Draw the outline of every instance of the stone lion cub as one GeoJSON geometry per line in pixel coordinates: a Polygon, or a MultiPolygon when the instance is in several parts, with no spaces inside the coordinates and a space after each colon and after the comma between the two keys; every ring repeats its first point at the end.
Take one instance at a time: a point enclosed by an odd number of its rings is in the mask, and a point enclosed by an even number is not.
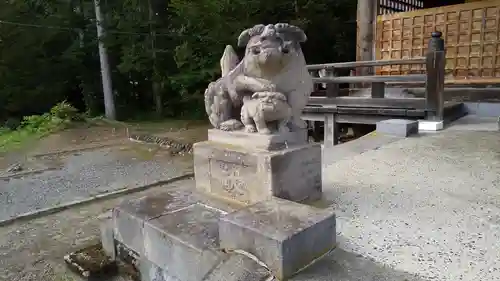
{"type": "Polygon", "coordinates": [[[263,134],[270,134],[274,131],[283,132],[289,132],[288,123],[292,117],[292,110],[288,103],[285,95],[279,92],[271,92],[263,91],[254,93],[250,99],[245,99],[241,111],[241,121],[245,127],[245,131],[250,133],[257,132],[263,134]]]}

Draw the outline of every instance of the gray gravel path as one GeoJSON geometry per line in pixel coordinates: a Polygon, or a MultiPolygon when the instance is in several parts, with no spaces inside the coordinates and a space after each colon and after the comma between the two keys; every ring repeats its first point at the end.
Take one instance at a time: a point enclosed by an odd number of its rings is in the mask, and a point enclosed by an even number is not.
{"type": "MultiPolygon", "coordinates": [[[[325,198],[336,206],[338,218],[339,245],[344,251],[361,255],[372,260],[377,264],[389,266],[397,272],[407,272],[412,276],[417,275],[424,280],[456,281],[461,280],[500,280],[500,132],[467,132],[450,130],[435,134],[392,142],[377,149],[343,159],[326,167],[324,171],[324,186],[325,198]]],[[[401,278],[375,279],[377,280],[405,280],[401,278]]],[[[319,278],[315,280],[332,280],[327,278],[319,278]]],[[[324,154],[336,152],[332,150],[324,154]]],[[[360,280],[376,280],[369,278],[360,280]]]]}
{"type": "MultiPolygon", "coordinates": [[[[57,213],[26,221],[22,221],[0,228],[0,281],[85,281],[70,272],[63,260],[64,255],[90,245],[99,244],[99,223],[98,216],[116,206],[123,200],[128,200],[145,196],[155,196],[162,193],[167,189],[186,188],[194,188],[194,180],[183,180],[167,185],[154,187],[141,192],[73,208],[57,213]]],[[[118,276],[117,278],[109,279],[101,281],[133,281],[127,276],[118,276]]]]}
{"type": "Polygon", "coordinates": [[[5,180],[0,180],[0,221],[28,212],[90,197],[107,192],[149,184],[179,176],[191,171],[191,161],[185,161],[182,156],[174,157],[149,155],[144,157],[144,152],[138,152],[128,147],[113,147],[64,155],[60,155],[57,160],[62,161],[61,169],[5,180]]]}

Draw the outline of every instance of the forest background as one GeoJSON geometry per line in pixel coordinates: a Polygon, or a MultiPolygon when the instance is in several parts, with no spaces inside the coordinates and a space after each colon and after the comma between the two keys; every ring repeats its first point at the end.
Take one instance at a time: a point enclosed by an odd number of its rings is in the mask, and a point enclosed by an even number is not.
{"type": "MultiPolygon", "coordinates": [[[[104,20],[100,22],[108,33],[102,40],[108,50],[117,119],[124,120],[138,118],[204,118],[203,93],[208,83],[220,76],[219,61],[226,44],[234,45],[240,32],[259,23],[287,22],[303,28],[308,36],[308,41],[302,46],[308,64],[355,60],[356,44],[356,1],[350,0],[115,0],[102,0],[100,4],[104,20]]],[[[7,0],[0,2],[0,125],[19,124],[27,116],[44,114],[62,101],[66,101],[87,116],[98,116],[104,114],[104,107],[94,5],[93,0],[7,0]]]]}

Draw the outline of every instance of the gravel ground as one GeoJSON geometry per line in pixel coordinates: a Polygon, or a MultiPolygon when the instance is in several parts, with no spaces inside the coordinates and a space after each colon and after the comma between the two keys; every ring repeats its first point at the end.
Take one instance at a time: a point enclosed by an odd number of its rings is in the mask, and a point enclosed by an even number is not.
{"type": "MultiPolygon", "coordinates": [[[[142,192],[128,195],[118,198],[73,208],[54,214],[42,217],[29,221],[24,221],[0,228],[0,281],[67,281],[82,280],[77,276],[71,273],[64,264],[63,256],[71,252],[93,244],[99,243],[99,225],[98,216],[118,205],[121,201],[144,196],[154,196],[159,193],[164,192],[166,188],[192,188],[194,180],[183,180],[168,185],[155,187],[142,192]]],[[[112,280],[101,280],[104,281],[132,281],[126,276],[120,276],[112,280]]]]}
{"type": "MultiPolygon", "coordinates": [[[[496,132],[466,132],[452,130],[393,142],[379,148],[331,164],[324,171],[325,200],[333,203],[337,207],[339,239],[339,245],[343,250],[364,256],[379,264],[384,264],[399,272],[407,272],[424,280],[456,281],[461,280],[500,280],[500,172],[500,134],[496,132]]],[[[340,145],[327,153],[335,154],[340,145]]],[[[388,278],[379,280],[402,280],[388,278]]],[[[325,278],[319,278],[315,280],[332,280],[325,278]]]]}
{"type": "Polygon", "coordinates": [[[52,162],[61,164],[60,169],[48,171],[37,174],[27,175],[20,178],[13,178],[0,180],[0,203],[2,207],[0,214],[0,221],[28,212],[90,197],[95,195],[126,188],[149,184],[179,176],[192,171],[192,164],[188,156],[183,157],[179,156],[174,157],[166,155],[164,151],[152,146],[133,144],[128,145],[52,156],[49,156],[54,159],[44,159],[44,162],[52,162]]]}
{"type": "MultiPolygon", "coordinates": [[[[293,278],[294,281],[327,281],[396,280],[405,281],[441,280],[446,281],[471,280],[500,280],[500,172],[500,134],[496,132],[467,132],[450,130],[424,136],[398,140],[391,138],[378,139],[377,145],[366,141],[369,150],[360,143],[350,147],[349,153],[341,155],[342,145],[325,151],[325,157],[332,156],[324,170],[324,205],[333,205],[337,209],[338,235],[339,249],[301,274],[293,278]]],[[[44,281],[79,280],[67,272],[61,257],[68,253],[98,241],[98,215],[117,205],[120,201],[146,195],[153,196],[166,188],[185,187],[192,188],[194,181],[184,180],[171,185],[154,188],[143,192],[76,208],[26,222],[21,222],[0,228],[0,280],[37,280],[44,281]]],[[[118,153],[131,160],[130,155],[118,153]]],[[[79,164],[73,167],[86,167],[79,164]]]]}

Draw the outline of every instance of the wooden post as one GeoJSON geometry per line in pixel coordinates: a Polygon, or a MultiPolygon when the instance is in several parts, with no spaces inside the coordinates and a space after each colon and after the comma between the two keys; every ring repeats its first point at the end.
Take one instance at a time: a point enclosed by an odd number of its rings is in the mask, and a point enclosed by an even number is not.
{"type": "MultiPolygon", "coordinates": [[[[374,60],[374,51],[373,53],[374,46],[375,18],[378,2],[374,0],[358,0],[357,7],[357,17],[358,39],[359,55],[358,60],[365,61],[369,61],[374,60]]],[[[358,75],[365,76],[373,74],[372,67],[361,67],[358,75]]]]}
{"type": "Polygon", "coordinates": [[[325,147],[329,147],[337,145],[339,141],[340,133],[339,126],[336,119],[336,113],[327,113],[326,115],[325,113],[324,132],[324,145],[325,147]]]}
{"type": "Polygon", "coordinates": [[[315,142],[320,142],[321,140],[321,121],[313,121],[313,138],[315,142]]]}
{"type": "Polygon", "coordinates": [[[443,33],[436,31],[432,33],[432,37],[429,42],[428,51],[426,55],[426,70],[427,74],[426,89],[426,99],[427,119],[439,121],[444,119],[444,94],[445,62],[445,53],[444,40],[441,38],[443,33]]]}
{"type": "MultiPolygon", "coordinates": [[[[309,73],[313,78],[320,77],[319,72],[319,71],[314,70],[310,70],[309,73]]],[[[314,86],[313,91],[313,93],[317,92],[321,89],[320,87],[320,83],[314,83],[313,88],[314,86]]]]}
{"type": "MultiPolygon", "coordinates": [[[[340,85],[336,83],[327,83],[326,86],[326,97],[330,98],[337,97],[339,96],[340,86],[339,88],[340,85]]],[[[338,76],[335,70],[336,69],[328,69],[327,72],[327,77],[334,77],[338,76]]]]}
{"type": "Polygon", "coordinates": [[[385,94],[385,83],[383,82],[374,82],[376,83],[372,83],[371,90],[371,97],[374,98],[384,98],[385,94]]]}
{"type": "MultiPolygon", "coordinates": [[[[353,90],[353,89],[357,88],[357,84],[353,83],[349,84],[349,96],[353,90]]],[[[356,71],[355,69],[351,69],[350,72],[350,76],[356,76],[356,71]]]]}
{"type": "MultiPolygon", "coordinates": [[[[336,83],[322,83],[326,90],[326,97],[330,98],[339,96],[339,85],[336,83]]],[[[324,68],[318,71],[318,73],[319,77],[323,78],[330,77],[335,77],[337,76],[334,68],[324,68]]]]}

